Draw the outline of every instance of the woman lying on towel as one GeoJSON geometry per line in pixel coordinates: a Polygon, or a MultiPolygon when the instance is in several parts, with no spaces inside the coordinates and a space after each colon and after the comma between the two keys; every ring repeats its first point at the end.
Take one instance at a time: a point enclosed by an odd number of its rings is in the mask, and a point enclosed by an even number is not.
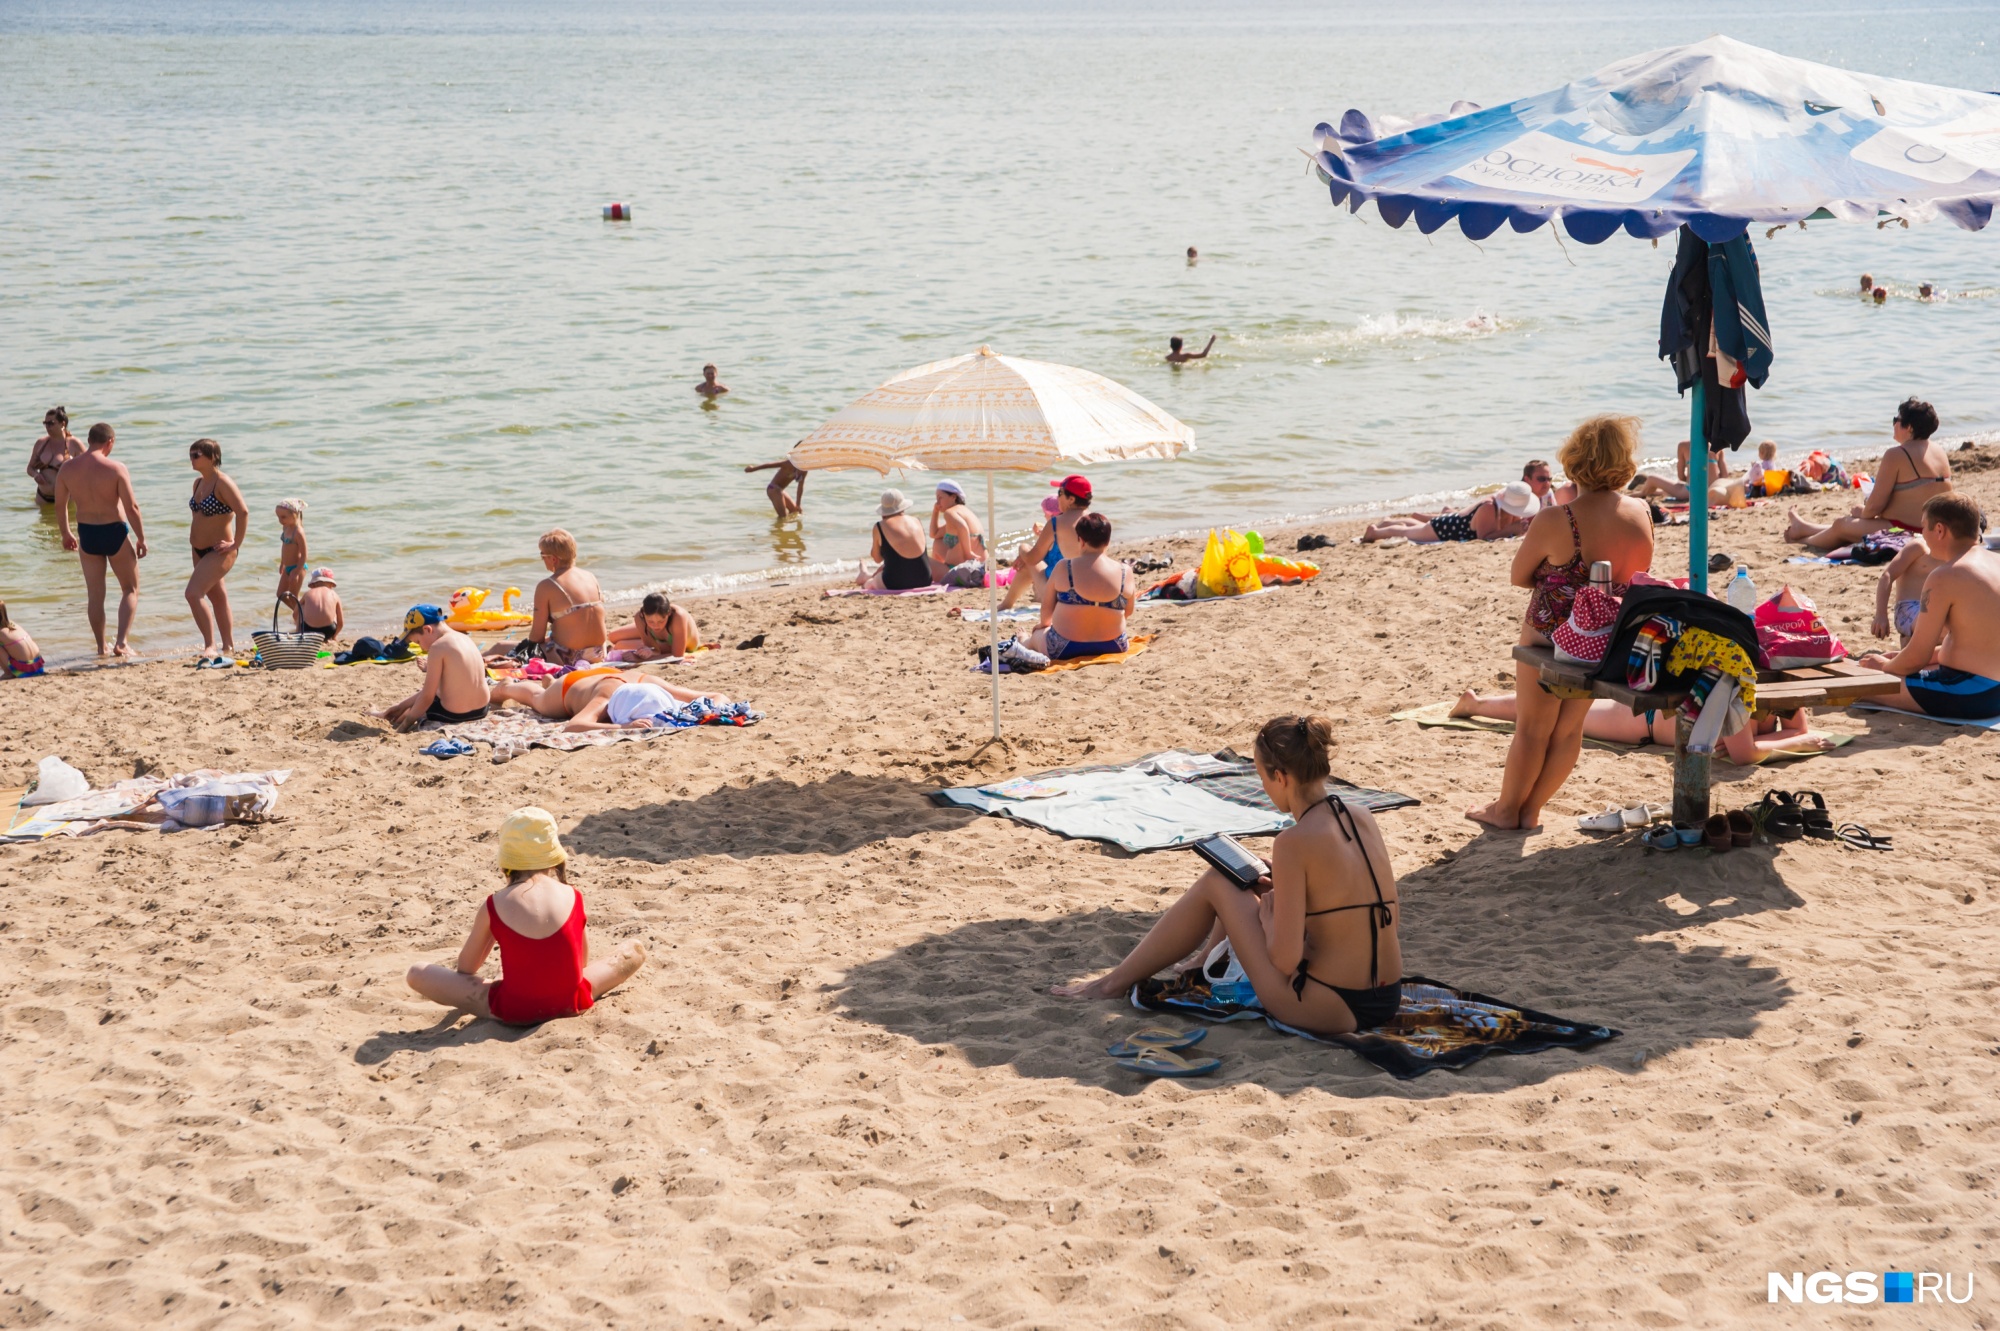
{"type": "MultiPolygon", "coordinates": [[[[1832,737],[1810,733],[1810,710],[1802,708],[1790,717],[1765,716],[1756,718],[1753,726],[1722,738],[1722,751],[1732,763],[1744,766],[1755,765],[1774,752],[1813,753],[1830,751],[1835,745],[1832,737]]],[[[1586,738],[1635,745],[1651,741],[1671,747],[1675,741],[1675,715],[1671,712],[1655,712],[1649,726],[1646,716],[1637,715],[1610,699],[1596,699],[1585,714],[1583,734],[1586,738]]],[[[1516,720],[1516,695],[1511,692],[1481,696],[1468,688],[1450,714],[1454,717],[1481,717],[1509,721],[1516,720]]]]}
{"type": "Polygon", "coordinates": [[[1073,530],[1083,552],[1075,558],[1057,562],[1043,591],[1041,625],[1026,639],[1026,646],[1055,660],[1123,653],[1130,647],[1125,631],[1129,614],[1138,594],[1131,567],[1105,554],[1111,535],[1111,523],[1102,513],[1090,512],[1077,519],[1073,530]]]}
{"type": "Polygon", "coordinates": [[[1362,537],[1364,543],[1398,537],[1417,543],[1463,542],[1477,540],[1489,541],[1519,536],[1525,532],[1527,523],[1540,510],[1541,502],[1528,482],[1513,482],[1467,511],[1440,514],[1426,520],[1415,516],[1390,518],[1367,526],[1362,537]]]}
{"type": "Polygon", "coordinates": [[[543,686],[529,682],[505,682],[491,686],[493,703],[513,702],[528,706],[542,716],[567,721],[566,732],[649,728],[652,718],[678,704],[705,698],[718,707],[729,705],[727,696],[676,686],[640,671],[600,664],[571,671],[543,686]]]}
{"type": "Polygon", "coordinates": [[[1134,984],[1186,958],[1197,964],[1224,935],[1266,1012],[1287,1025],[1327,1036],[1380,1026],[1394,1016],[1400,1003],[1401,957],[1396,925],[1397,893],[1386,845],[1369,810],[1345,803],[1328,791],[1330,724],[1324,717],[1282,716],[1266,723],[1257,736],[1253,757],[1266,795],[1296,823],[1276,837],[1270,872],[1254,891],[1239,888],[1217,869],[1206,870],[1117,967],[1100,979],[1055,986],[1050,992],[1061,997],[1122,999],[1134,984]]]}

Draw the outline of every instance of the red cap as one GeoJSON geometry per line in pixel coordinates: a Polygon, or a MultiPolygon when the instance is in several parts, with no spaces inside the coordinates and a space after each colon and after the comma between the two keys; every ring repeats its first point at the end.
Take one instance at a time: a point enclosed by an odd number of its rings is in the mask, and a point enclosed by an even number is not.
{"type": "Polygon", "coordinates": [[[1081,475],[1071,475],[1059,481],[1051,481],[1050,484],[1078,500],[1090,500],[1094,494],[1089,479],[1081,475]]]}

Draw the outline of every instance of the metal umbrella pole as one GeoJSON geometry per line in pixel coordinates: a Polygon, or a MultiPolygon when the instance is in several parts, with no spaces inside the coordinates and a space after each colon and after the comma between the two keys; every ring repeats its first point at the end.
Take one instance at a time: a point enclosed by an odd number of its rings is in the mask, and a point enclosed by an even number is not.
{"type": "MultiPolygon", "coordinates": [[[[1708,581],[1708,446],[1705,434],[1705,389],[1698,374],[1693,387],[1688,460],[1689,511],[1689,588],[1696,593],[1706,593],[1708,581]]],[[[1684,713],[1676,714],[1674,754],[1673,819],[1680,824],[1701,826],[1710,815],[1711,756],[1689,753],[1687,746],[1693,725],[1684,713]]]]}
{"type": "Polygon", "coordinates": [[[997,741],[1001,736],[1000,665],[998,657],[998,613],[996,595],[997,570],[995,566],[993,542],[997,529],[995,522],[995,496],[994,473],[990,469],[985,472],[988,507],[985,547],[985,563],[989,632],[989,656],[988,663],[992,686],[992,738],[997,741]]]}

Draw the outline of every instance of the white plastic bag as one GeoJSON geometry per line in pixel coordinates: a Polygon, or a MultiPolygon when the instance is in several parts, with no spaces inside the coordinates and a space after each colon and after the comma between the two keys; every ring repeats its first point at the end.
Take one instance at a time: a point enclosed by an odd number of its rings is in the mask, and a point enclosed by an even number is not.
{"type": "Polygon", "coordinates": [[[42,805],[77,799],[89,793],[90,787],[88,779],[79,771],[54,755],[40,760],[36,788],[24,796],[20,802],[23,807],[42,805]]]}

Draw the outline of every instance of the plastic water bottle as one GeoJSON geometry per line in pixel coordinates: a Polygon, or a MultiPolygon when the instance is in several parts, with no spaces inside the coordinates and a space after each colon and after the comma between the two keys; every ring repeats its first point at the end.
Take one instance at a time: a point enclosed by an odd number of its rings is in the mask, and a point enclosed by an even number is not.
{"type": "Polygon", "coordinates": [[[1726,590],[1726,600],[1729,605],[1747,615],[1754,613],[1757,603],[1757,591],[1746,566],[1739,565],[1726,590]]]}

